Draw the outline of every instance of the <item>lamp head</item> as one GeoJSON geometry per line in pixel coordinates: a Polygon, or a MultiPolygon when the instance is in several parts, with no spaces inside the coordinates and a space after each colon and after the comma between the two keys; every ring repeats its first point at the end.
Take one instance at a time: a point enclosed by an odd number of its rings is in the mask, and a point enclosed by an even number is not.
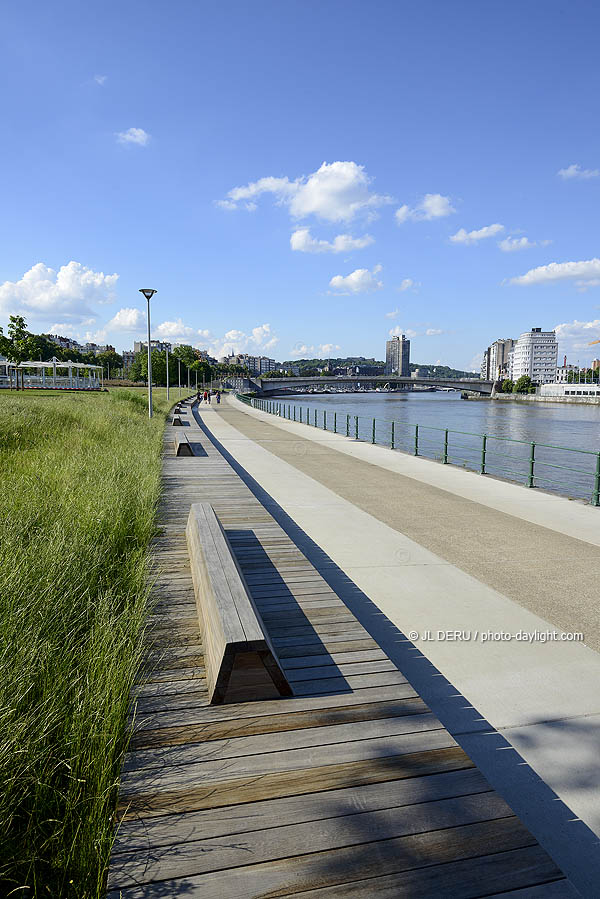
{"type": "Polygon", "coordinates": [[[141,292],[145,297],[149,302],[151,298],[157,291],[153,289],[140,289],[139,292],[141,292]]]}

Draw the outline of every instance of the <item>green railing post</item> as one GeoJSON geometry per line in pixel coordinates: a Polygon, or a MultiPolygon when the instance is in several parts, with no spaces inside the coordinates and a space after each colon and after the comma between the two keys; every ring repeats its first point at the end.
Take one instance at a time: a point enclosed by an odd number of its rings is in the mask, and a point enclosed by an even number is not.
{"type": "Polygon", "coordinates": [[[337,412],[334,412],[334,433],[337,433],[337,412]]]}
{"type": "Polygon", "coordinates": [[[346,436],[349,437],[350,420],[350,416],[348,413],[346,416],[346,436]]]}
{"type": "Polygon", "coordinates": [[[324,410],[323,413],[323,429],[326,430],[327,430],[326,417],[326,410],[324,410]]]}
{"type": "Polygon", "coordinates": [[[529,463],[529,473],[527,486],[530,488],[534,488],[534,476],[535,454],[535,442],[531,442],[531,449],[529,463]]]}
{"type": "Polygon", "coordinates": [[[417,424],[416,423],[415,428],[414,454],[416,456],[418,456],[419,445],[418,441],[419,431],[419,425],[417,424]]]}
{"type": "Polygon", "coordinates": [[[317,427],[318,423],[317,418],[317,410],[315,407],[314,414],[314,427],[317,427]]]}
{"type": "Polygon", "coordinates": [[[358,440],[359,436],[359,418],[358,416],[354,416],[355,420],[355,439],[358,440]]]}
{"type": "Polygon", "coordinates": [[[594,480],[594,490],[592,502],[594,506],[600,506],[600,452],[598,452],[596,462],[596,468],[594,480]]]}
{"type": "Polygon", "coordinates": [[[482,440],[481,462],[481,466],[480,473],[485,475],[486,459],[487,435],[483,435],[482,440]]]}
{"type": "Polygon", "coordinates": [[[293,409],[293,420],[295,423],[296,419],[296,408],[294,404],[293,409]]]}
{"type": "Polygon", "coordinates": [[[445,429],[444,438],[443,464],[448,464],[448,429],[445,429]]]}
{"type": "Polygon", "coordinates": [[[391,426],[391,449],[395,449],[395,423],[392,419],[391,426]]]}
{"type": "Polygon", "coordinates": [[[376,440],[376,420],[377,419],[373,418],[372,431],[372,444],[375,444],[376,440]]]}

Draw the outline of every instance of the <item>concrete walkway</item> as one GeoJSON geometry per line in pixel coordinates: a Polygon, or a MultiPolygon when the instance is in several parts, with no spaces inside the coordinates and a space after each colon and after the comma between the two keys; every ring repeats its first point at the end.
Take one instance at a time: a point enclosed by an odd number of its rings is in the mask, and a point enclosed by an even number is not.
{"type": "Polygon", "coordinates": [[[231,405],[199,410],[214,437],[302,531],[316,558],[319,546],[374,606],[366,621],[364,607],[353,608],[436,713],[584,894],[592,896],[600,874],[598,785],[600,781],[600,657],[588,646],[600,644],[595,596],[600,564],[600,512],[563,499],[354,441],[251,410],[232,399],[231,405]],[[560,642],[481,641],[481,631],[546,631],[554,628],[584,631],[588,645],[560,642]],[[460,642],[402,636],[427,631],[471,631],[471,639],[460,642]],[[531,767],[514,765],[513,746],[531,767]],[[555,799],[553,790],[582,821],[555,799]]]}

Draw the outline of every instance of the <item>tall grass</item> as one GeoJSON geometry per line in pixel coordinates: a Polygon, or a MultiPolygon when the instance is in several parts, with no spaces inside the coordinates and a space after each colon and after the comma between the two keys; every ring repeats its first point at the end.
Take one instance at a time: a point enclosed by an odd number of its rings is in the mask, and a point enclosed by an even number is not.
{"type": "Polygon", "coordinates": [[[140,661],[147,600],[147,555],[160,488],[160,453],[166,403],[163,390],[155,392],[155,418],[148,420],[144,395],[117,389],[109,394],[56,396],[0,395],[0,894],[21,896],[96,897],[102,895],[112,836],[112,819],[120,764],[126,740],[126,719],[129,690],[140,661]]]}

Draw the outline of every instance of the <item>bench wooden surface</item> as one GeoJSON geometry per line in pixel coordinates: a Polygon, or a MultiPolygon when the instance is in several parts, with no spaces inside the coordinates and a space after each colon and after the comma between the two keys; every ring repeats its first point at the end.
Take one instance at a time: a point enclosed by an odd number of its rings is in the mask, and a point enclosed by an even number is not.
{"type": "Polygon", "coordinates": [[[189,442],[187,435],[183,432],[177,431],[174,436],[175,456],[194,456],[193,450],[189,442]]]}
{"type": "Polygon", "coordinates": [[[189,439],[205,448],[206,458],[175,459],[171,432],[165,435],[160,530],[152,551],[157,569],[150,643],[137,695],[136,721],[121,780],[118,825],[109,875],[109,899],[156,899],[180,895],[190,899],[253,899],[266,896],[347,897],[357,898],[519,896],[543,899],[575,899],[578,893],[356,618],[318,570],[192,420],[189,439]],[[294,694],[291,698],[211,705],[185,531],[192,503],[212,504],[294,694]]]}
{"type": "Polygon", "coordinates": [[[274,650],[239,569],[224,531],[210,503],[194,503],[190,509],[186,534],[199,618],[202,630],[208,694],[211,703],[237,702],[291,695],[291,688],[281,669],[274,650]]]}

